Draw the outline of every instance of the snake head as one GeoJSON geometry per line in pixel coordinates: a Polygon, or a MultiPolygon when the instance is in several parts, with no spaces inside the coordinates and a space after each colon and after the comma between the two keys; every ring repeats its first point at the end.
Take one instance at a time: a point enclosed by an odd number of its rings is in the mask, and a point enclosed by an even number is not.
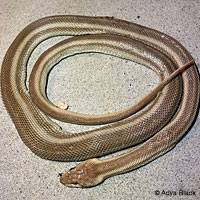
{"type": "Polygon", "coordinates": [[[103,180],[103,176],[101,176],[98,172],[98,165],[101,161],[95,158],[94,159],[90,159],[83,162],[79,164],[65,173],[60,176],[60,182],[64,185],[68,187],[80,187],[78,188],[90,187],[94,186],[102,182],[103,180]]]}

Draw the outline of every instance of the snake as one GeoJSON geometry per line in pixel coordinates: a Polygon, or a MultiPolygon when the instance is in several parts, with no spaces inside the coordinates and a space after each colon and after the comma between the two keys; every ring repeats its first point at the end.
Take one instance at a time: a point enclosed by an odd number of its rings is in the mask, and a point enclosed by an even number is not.
{"type": "Polygon", "coordinates": [[[191,55],[177,40],[166,34],[156,30],[134,23],[112,17],[105,17],[70,15],[47,16],[30,24],[22,30],[14,40],[7,51],[2,64],[1,73],[1,93],[4,104],[24,144],[35,154],[44,159],[59,161],[82,161],[75,167],[60,175],[60,182],[64,185],[70,187],[92,187],[101,183],[106,179],[112,176],[128,172],[138,168],[154,160],[174,148],[193,124],[198,110],[199,98],[199,77],[197,68],[191,55]],[[137,103],[123,110],[112,113],[91,115],[75,112],[57,107],[46,97],[46,91],[48,75],[53,67],[62,60],[74,55],[84,54],[99,53],[113,56],[139,63],[148,67],[155,71],[160,79],[160,84],[137,103]],[[27,76],[27,64],[34,49],[43,41],[56,36],[71,36],[43,52],[36,62],[30,76],[29,88],[26,84],[27,76]],[[76,133],[65,132],[51,117],[70,123],[85,125],[91,125],[106,124],[93,130],[76,133]],[[127,148],[126,153],[101,160],[101,157],[127,148]]]}

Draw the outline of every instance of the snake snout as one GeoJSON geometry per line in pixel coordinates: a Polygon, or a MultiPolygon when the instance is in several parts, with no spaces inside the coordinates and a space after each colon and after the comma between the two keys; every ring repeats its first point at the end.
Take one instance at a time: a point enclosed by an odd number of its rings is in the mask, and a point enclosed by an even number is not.
{"type": "Polygon", "coordinates": [[[68,187],[83,187],[79,184],[78,180],[79,182],[78,178],[79,179],[76,174],[74,170],[73,169],[75,168],[70,169],[67,173],[62,174],[60,177],[60,182],[64,185],[68,187]]]}

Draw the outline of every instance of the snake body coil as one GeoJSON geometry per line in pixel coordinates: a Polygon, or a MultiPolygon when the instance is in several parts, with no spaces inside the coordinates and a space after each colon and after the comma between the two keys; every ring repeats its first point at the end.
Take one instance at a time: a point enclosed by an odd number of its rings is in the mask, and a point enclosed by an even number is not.
{"type": "Polygon", "coordinates": [[[199,100],[199,78],[197,70],[194,64],[180,75],[170,81],[156,97],[157,91],[145,98],[137,104],[119,112],[106,115],[87,115],[65,111],[55,107],[46,99],[45,92],[46,76],[50,69],[62,58],[79,53],[96,52],[108,54],[135,61],[150,67],[159,73],[161,71],[160,79],[165,80],[176,70],[190,62],[193,58],[182,45],[174,39],[163,33],[149,28],[125,21],[108,17],[61,16],[53,16],[41,19],[27,26],[16,38],[8,50],[4,59],[1,72],[1,90],[4,103],[23,141],[34,153],[42,158],[60,161],[77,161],[92,158],[79,164],[73,169],[61,176],[61,183],[73,187],[90,187],[98,184],[108,177],[129,171],[147,163],[173,148],[185,133],[191,125],[195,117],[199,100]],[[38,44],[47,39],[59,35],[73,35],[77,36],[60,43],[46,51],[38,60],[30,78],[30,94],[26,86],[26,65],[31,54],[38,44]],[[98,124],[118,121],[127,117],[131,117],[116,123],[91,131],[73,134],[64,134],[59,126],[50,120],[42,111],[57,119],[78,124],[98,124]],[[101,161],[94,158],[141,143],[143,143],[135,149],[123,155],[101,161]],[[153,103],[146,109],[138,114],[131,116],[136,110],[141,108],[154,99],[153,103]]]}

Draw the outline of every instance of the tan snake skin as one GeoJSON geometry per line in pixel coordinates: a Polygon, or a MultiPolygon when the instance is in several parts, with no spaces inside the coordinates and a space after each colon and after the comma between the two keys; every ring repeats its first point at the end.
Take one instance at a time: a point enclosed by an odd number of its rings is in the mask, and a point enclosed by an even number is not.
{"type": "Polygon", "coordinates": [[[177,68],[189,66],[193,61],[192,57],[182,45],[174,39],[161,32],[129,22],[109,17],[60,16],[53,16],[41,19],[27,26],[16,38],[8,50],[4,59],[1,72],[1,90],[4,103],[23,141],[34,153],[42,158],[60,161],[77,161],[92,158],[79,164],[73,169],[61,176],[60,180],[64,185],[72,187],[88,187],[97,185],[108,177],[135,169],[153,160],[173,148],[186,132],[191,125],[196,114],[199,100],[199,78],[197,70],[194,64],[175,79],[166,81],[160,89],[165,88],[156,96],[158,90],[136,105],[119,112],[108,115],[87,115],[71,112],[57,108],[48,101],[45,94],[46,74],[62,58],[79,53],[96,52],[108,54],[135,61],[152,68],[159,74],[161,80],[166,80],[177,68]],[[54,47],[46,51],[38,60],[30,78],[30,94],[26,86],[26,66],[30,55],[37,45],[46,39],[57,35],[81,35],[60,43],[54,47]],[[75,134],[63,133],[60,127],[49,119],[41,110],[58,119],[72,123],[85,124],[96,124],[120,121],[95,130],[75,134]],[[105,155],[140,143],[144,142],[134,149],[122,155],[104,160],[93,158],[105,155]],[[130,116],[136,111],[143,107],[154,98],[156,99],[146,108],[136,115],[130,116]]]}

